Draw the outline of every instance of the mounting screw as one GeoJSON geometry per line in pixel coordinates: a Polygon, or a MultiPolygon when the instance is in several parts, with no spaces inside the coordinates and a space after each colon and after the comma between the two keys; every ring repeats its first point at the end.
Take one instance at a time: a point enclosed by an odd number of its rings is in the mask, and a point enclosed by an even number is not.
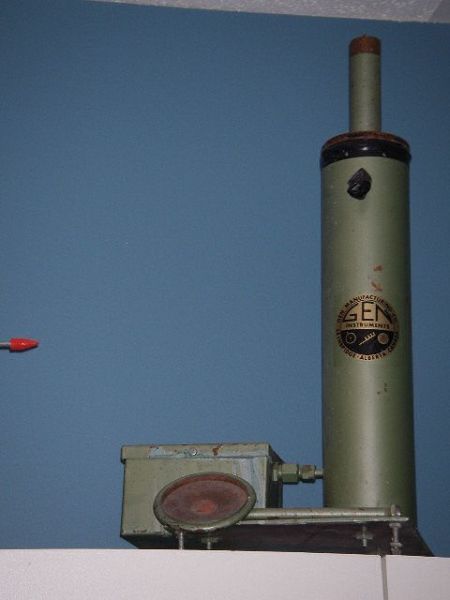
{"type": "Polygon", "coordinates": [[[392,537],[390,545],[391,549],[391,555],[402,555],[402,549],[403,545],[400,541],[400,533],[401,523],[395,522],[391,522],[389,525],[392,531],[392,537]]]}
{"type": "Polygon", "coordinates": [[[361,532],[355,535],[355,538],[361,541],[363,548],[367,548],[368,546],[368,542],[372,540],[373,540],[373,534],[369,533],[368,529],[366,525],[362,525],[361,530],[361,532]]]}

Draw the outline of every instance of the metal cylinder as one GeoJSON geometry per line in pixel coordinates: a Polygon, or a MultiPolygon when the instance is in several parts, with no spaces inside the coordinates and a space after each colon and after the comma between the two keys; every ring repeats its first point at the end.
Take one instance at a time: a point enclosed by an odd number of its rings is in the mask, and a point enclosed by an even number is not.
{"type": "MultiPolygon", "coordinates": [[[[395,135],[368,130],[380,128],[379,104],[372,96],[363,102],[364,95],[356,88],[367,79],[363,66],[367,57],[358,54],[375,54],[366,47],[379,47],[379,41],[364,36],[351,43],[351,63],[353,92],[351,105],[359,116],[350,118],[352,132],[332,138],[323,146],[321,156],[322,186],[322,279],[323,394],[324,505],[328,507],[383,507],[395,504],[414,522],[416,513],[414,461],[410,307],[408,173],[410,156],[408,143],[395,135]]],[[[379,90],[379,83],[369,81],[365,88],[379,90]]]]}
{"type": "Polygon", "coordinates": [[[380,65],[380,43],[377,38],[366,36],[353,39],[350,45],[350,57],[349,90],[350,108],[349,112],[350,120],[350,131],[381,131],[381,88],[380,65]]]}

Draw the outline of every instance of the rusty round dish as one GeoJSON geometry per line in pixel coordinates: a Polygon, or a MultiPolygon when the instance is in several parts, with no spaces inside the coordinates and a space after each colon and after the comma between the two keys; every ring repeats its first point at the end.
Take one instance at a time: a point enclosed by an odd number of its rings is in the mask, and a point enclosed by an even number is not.
{"type": "Polygon", "coordinates": [[[216,472],[208,472],[189,475],[178,479],[165,486],[156,496],[153,507],[156,516],[161,523],[173,529],[194,532],[207,532],[226,527],[234,524],[245,517],[255,504],[256,496],[253,488],[249,483],[234,475],[216,472]]]}

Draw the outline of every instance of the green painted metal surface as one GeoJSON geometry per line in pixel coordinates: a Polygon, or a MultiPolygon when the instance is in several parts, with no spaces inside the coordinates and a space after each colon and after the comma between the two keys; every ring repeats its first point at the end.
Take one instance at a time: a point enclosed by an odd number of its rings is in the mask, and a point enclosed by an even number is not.
{"type": "Polygon", "coordinates": [[[322,169],[322,184],[323,336],[323,360],[324,500],[326,507],[380,507],[398,504],[405,515],[415,519],[415,496],[411,351],[408,195],[408,166],[404,161],[378,156],[361,156],[336,161],[322,169]],[[371,189],[363,199],[354,198],[348,192],[348,182],[361,167],[371,176],[371,189]]]}
{"type": "Polygon", "coordinates": [[[162,526],[153,511],[153,504],[157,495],[163,487],[184,476],[196,473],[220,472],[239,476],[253,487],[257,496],[256,507],[261,508],[268,506],[282,506],[282,483],[272,481],[273,464],[283,462],[267,443],[231,443],[223,444],[136,445],[122,447],[122,461],[125,466],[121,535],[126,539],[145,537],[170,537],[170,532],[162,526]]]}
{"type": "Polygon", "coordinates": [[[373,53],[369,53],[363,52],[350,57],[350,131],[379,131],[381,128],[381,108],[380,97],[381,92],[380,71],[380,55],[373,53]]]}
{"type": "Polygon", "coordinates": [[[414,523],[416,515],[414,456],[411,333],[409,217],[409,147],[405,141],[391,134],[381,133],[380,78],[380,40],[363,35],[350,43],[350,132],[329,140],[322,149],[322,302],[324,502],[327,507],[378,507],[397,505],[414,523]]]}

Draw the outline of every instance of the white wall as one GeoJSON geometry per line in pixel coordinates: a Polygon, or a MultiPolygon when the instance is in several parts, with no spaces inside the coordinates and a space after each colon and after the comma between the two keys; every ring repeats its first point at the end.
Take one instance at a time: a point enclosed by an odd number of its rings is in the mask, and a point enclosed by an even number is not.
{"type": "Polygon", "coordinates": [[[168,550],[46,550],[0,550],[1,600],[69,600],[73,599],[94,600],[139,599],[176,600],[273,600],[279,598],[286,600],[312,599],[317,600],[404,600],[448,600],[450,587],[450,558],[389,557],[382,559],[377,556],[293,553],[168,550]]]}

